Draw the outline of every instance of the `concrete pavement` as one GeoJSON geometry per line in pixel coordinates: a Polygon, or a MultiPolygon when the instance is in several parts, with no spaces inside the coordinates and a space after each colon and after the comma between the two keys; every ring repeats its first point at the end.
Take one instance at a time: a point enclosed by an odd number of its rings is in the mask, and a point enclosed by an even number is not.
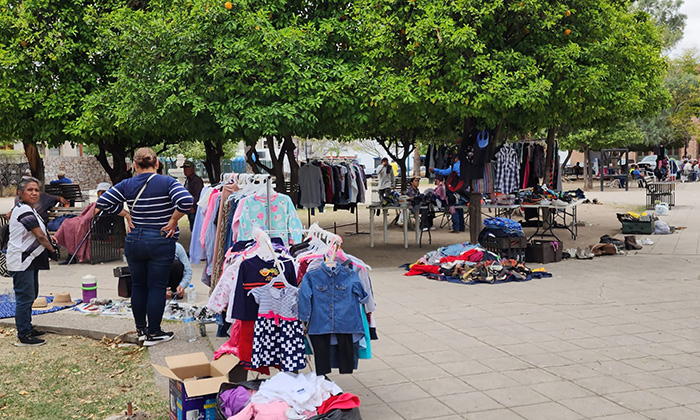
{"type": "MultiPolygon", "coordinates": [[[[533,420],[602,419],[611,420],[700,418],[700,310],[697,298],[700,286],[696,264],[700,238],[700,221],[693,217],[700,208],[700,184],[679,184],[675,207],[664,220],[687,229],[670,236],[649,236],[656,244],[625,256],[600,257],[590,261],[566,261],[546,266],[555,277],[522,283],[491,285],[464,285],[438,282],[419,277],[406,277],[396,269],[377,269],[372,272],[374,290],[378,305],[376,319],[380,340],[373,342],[374,359],[360,361],[360,368],[354,375],[329,375],[346,391],[359,395],[364,419],[463,419],[533,420]]],[[[112,263],[98,266],[82,265],[41,274],[41,292],[67,289],[77,297],[81,275],[94,274],[100,283],[100,296],[116,295],[116,283],[111,274],[112,263]]],[[[67,312],[34,317],[37,325],[63,324],[122,332],[132,327],[130,322],[67,312]]],[[[151,359],[160,363],[165,355],[203,350],[209,353],[221,343],[221,339],[210,338],[187,344],[180,333],[173,342],[151,348],[151,359]]],[[[204,301],[206,288],[197,283],[199,300],[204,301]]],[[[6,279],[0,279],[0,290],[10,284],[6,279]]],[[[166,325],[177,332],[180,325],[166,325]]]]}

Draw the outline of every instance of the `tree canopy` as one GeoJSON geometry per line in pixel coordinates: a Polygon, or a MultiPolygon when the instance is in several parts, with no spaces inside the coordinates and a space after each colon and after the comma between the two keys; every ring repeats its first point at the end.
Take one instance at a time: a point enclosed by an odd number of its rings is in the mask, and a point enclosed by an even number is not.
{"type": "MultiPolygon", "coordinates": [[[[76,0],[66,5],[36,0],[1,0],[0,32],[4,40],[0,47],[0,137],[18,139],[26,143],[74,141],[99,145],[98,157],[115,181],[124,175],[124,159],[138,146],[203,141],[210,175],[213,179],[226,142],[243,140],[251,146],[264,137],[274,166],[268,168],[255,158],[255,169],[271,172],[281,181],[285,162],[290,166],[294,185],[297,159],[293,137],[338,139],[369,138],[382,142],[389,153],[399,145],[402,153],[391,155],[402,165],[417,141],[456,140],[473,128],[502,128],[516,134],[547,129],[549,134],[587,129],[608,132],[630,121],[655,115],[670,102],[674,117],[667,119],[675,131],[697,109],[684,72],[664,85],[663,30],[653,19],[665,21],[670,35],[680,27],[676,0],[626,2],[617,0],[534,0],[521,2],[502,0],[359,0],[350,3],[333,0],[316,3],[270,0],[185,0],[175,3],[158,0],[135,2],[76,0]],[[115,158],[112,166],[106,161],[109,154],[115,158]],[[679,94],[670,99],[669,87],[679,94]]],[[[257,152],[250,148],[249,164],[257,152]]]]}

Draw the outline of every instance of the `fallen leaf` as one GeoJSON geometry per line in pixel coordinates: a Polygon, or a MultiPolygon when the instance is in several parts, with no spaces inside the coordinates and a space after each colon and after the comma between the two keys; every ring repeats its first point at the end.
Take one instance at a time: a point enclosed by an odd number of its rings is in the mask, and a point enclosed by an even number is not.
{"type": "Polygon", "coordinates": [[[24,396],[29,394],[30,393],[24,390],[20,390],[18,393],[20,394],[18,395],[22,395],[24,396]]]}

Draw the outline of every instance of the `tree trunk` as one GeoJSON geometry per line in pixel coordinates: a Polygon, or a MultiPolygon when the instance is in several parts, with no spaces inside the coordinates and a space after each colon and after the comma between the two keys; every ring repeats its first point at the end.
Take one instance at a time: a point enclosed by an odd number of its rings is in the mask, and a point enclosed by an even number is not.
{"type": "Polygon", "coordinates": [[[266,143],[271,160],[272,166],[271,171],[268,171],[271,175],[275,177],[276,187],[276,191],[284,193],[285,192],[284,175],[284,158],[283,154],[285,149],[280,150],[280,154],[278,155],[275,150],[275,137],[267,135],[266,138],[266,143]]]}
{"type": "Polygon", "coordinates": [[[45,168],[43,160],[40,155],[37,145],[34,143],[23,143],[25,154],[29,163],[32,176],[40,181],[41,185],[44,185],[45,177],[45,168]]]}
{"type": "Polygon", "coordinates": [[[207,171],[208,177],[211,184],[218,183],[221,176],[221,159],[224,155],[223,148],[223,139],[210,140],[206,139],[204,142],[206,157],[204,164],[207,171]]]}
{"type": "Polygon", "coordinates": [[[590,156],[590,149],[588,146],[584,146],[583,150],[584,154],[584,191],[588,191],[592,190],[593,186],[593,181],[592,166],[590,156]]]}
{"type": "Polygon", "coordinates": [[[113,143],[109,143],[101,141],[98,143],[99,149],[99,153],[96,158],[110,178],[113,185],[128,177],[128,174],[126,164],[126,157],[133,151],[130,149],[125,149],[120,141],[117,140],[113,143]],[[110,165],[107,157],[107,153],[111,154],[113,159],[112,165],[110,165]]]}
{"type": "MultiPolygon", "coordinates": [[[[299,165],[295,153],[296,147],[291,134],[284,135],[284,141],[282,150],[289,163],[290,171],[290,186],[287,192],[295,205],[298,203],[298,194],[294,186],[299,185],[299,176],[298,178],[299,165]]],[[[282,159],[282,163],[284,163],[284,159],[282,159]]]]}
{"type": "Polygon", "coordinates": [[[469,218],[469,222],[470,242],[473,244],[479,244],[478,237],[480,232],[482,224],[481,201],[481,194],[477,193],[469,193],[469,206],[468,210],[469,218]]]}
{"type": "Polygon", "coordinates": [[[565,168],[569,161],[572,155],[573,151],[574,150],[569,150],[567,155],[564,161],[561,166],[563,168],[565,168]]]}
{"type": "Polygon", "coordinates": [[[246,164],[254,174],[260,174],[260,168],[257,163],[259,159],[257,152],[254,145],[248,145],[245,150],[246,160],[246,164]]]}
{"type": "Polygon", "coordinates": [[[552,127],[547,130],[546,145],[546,154],[545,177],[545,183],[551,188],[556,188],[556,180],[553,179],[554,149],[555,137],[556,129],[552,127]]]}
{"type": "Polygon", "coordinates": [[[420,168],[422,163],[421,160],[420,149],[416,146],[413,152],[414,157],[413,174],[414,177],[420,177],[421,175],[420,168]]]}

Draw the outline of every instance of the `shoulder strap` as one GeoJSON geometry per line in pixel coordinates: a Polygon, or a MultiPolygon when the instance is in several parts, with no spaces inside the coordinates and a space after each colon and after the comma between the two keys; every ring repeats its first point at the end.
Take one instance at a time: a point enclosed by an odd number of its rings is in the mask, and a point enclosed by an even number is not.
{"type": "Polygon", "coordinates": [[[131,211],[129,212],[133,212],[133,208],[134,208],[138,200],[144,191],[147,185],[152,178],[158,174],[156,173],[154,173],[147,179],[137,195],[134,201],[134,202],[129,210],[131,211]]]}

